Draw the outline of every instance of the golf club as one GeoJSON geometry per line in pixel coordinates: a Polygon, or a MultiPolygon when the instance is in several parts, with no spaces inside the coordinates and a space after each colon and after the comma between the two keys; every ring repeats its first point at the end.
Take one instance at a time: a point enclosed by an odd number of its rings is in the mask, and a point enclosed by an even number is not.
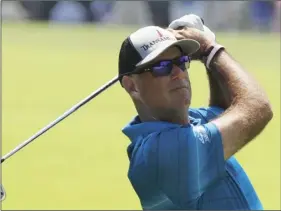
{"type": "MultiPolygon", "coordinates": [[[[105,90],[118,81],[119,77],[118,75],[111,80],[92,93],[87,97],[72,107],[56,119],[40,130],[35,134],[25,141],[12,150],[1,158],[1,164],[10,157],[23,148],[29,144],[37,138],[46,132],[60,122],[71,114],[73,113],[97,96],[99,94],[105,90]]],[[[3,201],[6,195],[4,188],[2,184],[0,184],[1,192],[1,201],[3,201]]]]}

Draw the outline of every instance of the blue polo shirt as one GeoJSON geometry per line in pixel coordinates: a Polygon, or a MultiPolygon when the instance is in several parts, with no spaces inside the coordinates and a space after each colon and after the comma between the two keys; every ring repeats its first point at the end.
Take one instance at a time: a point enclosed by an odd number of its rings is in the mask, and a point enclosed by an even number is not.
{"type": "Polygon", "coordinates": [[[130,162],[128,176],[132,185],[140,200],[141,205],[144,210],[171,210],[182,209],[186,210],[191,209],[234,210],[263,210],[262,205],[257,195],[246,174],[235,158],[232,157],[226,161],[224,159],[222,141],[220,133],[214,124],[208,122],[224,111],[216,107],[207,107],[209,108],[188,109],[190,124],[182,125],[165,122],[139,122],[138,116],[124,128],[123,133],[132,141],[127,150],[130,162]]]}

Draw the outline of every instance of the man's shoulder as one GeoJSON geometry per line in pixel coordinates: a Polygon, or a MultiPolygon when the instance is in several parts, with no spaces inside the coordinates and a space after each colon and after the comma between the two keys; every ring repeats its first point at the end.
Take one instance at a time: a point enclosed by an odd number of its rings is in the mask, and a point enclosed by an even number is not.
{"type": "Polygon", "coordinates": [[[150,136],[151,138],[156,136],[151,136],[152,134],[156,134],[160,135],[165,138],[171,135],[172,136],[176,137],[181,134],[185,134],[193,133],[194,128],[191,126],[194,126],[208,123],[212,119],[216,117],[224,111],[223,109],[216,107],[203,107],[199,108],[189,108],[187,112],[188,112],[190,119],[190,124],[185,125],[181,125],[168,122],[159,121],[147,122],[141,122],[137,116],[125,127],[124,127],[122,131],[130,140],[135,142],[138,139],[144,139],[150,136]]]}
{"type": "Polygon", "coordinates": [[[214,118],[215,118],[223,113],[225,110],[219,107],[213,106],[209,106],[211,107],[205,107],[193,108],[189,108],[188,111],[189,116],[196,119],[199,119],[204,122],[207,122],[214,118]]]}
{"type": "Polygon", "coordinates": [[[143,139],[153,134],[157,134],[174,129],[180,128],[182,126],[180,125],[168,122],[161,121],[143,122],[138,122],[137,123],[136,118],[132,121],[122,129],[122,132],[132,141],[141,138],[143,139]]]}

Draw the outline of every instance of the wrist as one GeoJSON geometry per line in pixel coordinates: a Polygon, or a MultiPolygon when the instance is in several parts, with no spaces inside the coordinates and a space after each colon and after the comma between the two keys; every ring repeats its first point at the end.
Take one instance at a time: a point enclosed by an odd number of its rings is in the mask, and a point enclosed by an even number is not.
{"type": "Polygon", "coordinates": [[[211,45],[209,45],[209,46],[205,48],[201,54],[200,61],[205,64],[208,56],[209,56],[214,47],[215,44],[211,45]]]}
{"type": "Polygon", "coordinates": [[[213,49],[216,44],[217,43],[209,42],[207,41],[209,40],[206,41],[202,43],[201,41],[200,46],[201,44],[201,50],[199,60],[200,61],[203,63],[204,63],[204,59],[210,54],[212,49],[213,49]]]}
{"type": "Polygon", "coordinates": [[[210,70],[210,66],[211,64],[214,60],[221,50],[225,49],[224,46],[223,46],[219,44],[215,43],[206,50],[201,60],[202,64],[203,62],[207,69],[208,70],[210,70]]]}

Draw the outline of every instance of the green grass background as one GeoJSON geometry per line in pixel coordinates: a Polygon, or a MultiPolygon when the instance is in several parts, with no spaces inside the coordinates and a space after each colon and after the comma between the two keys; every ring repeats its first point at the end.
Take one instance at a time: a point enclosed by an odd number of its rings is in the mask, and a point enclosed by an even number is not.
{"type": "MultiPolygon", "coordinates": [[[[118,83],[112,87],[42,136],[33,143],[5,162],[2,167],[2,180],[8,195],[2,205],[3,209],[129,209],[141,209],[138,199],[127,178],[128,162],[126,151],[129,141],[120,131],[133,117],[135,111],[130,99],[118,83]]],[[[72,106],[115,76],[117,72],[118,56],[120,45],[124,38],[136,28],[132,27],[124,28],[117,26],[63,26],[57,25],[4,23],[2,33],[2,156],[48,124],[72,106]]],[[[263,133],[236,155],[248,174],[263,204],[265,209],[280,209],[280,35],[258,34],[251,33],[229,34],[218,33],[217,38],[240,63],[256,77],[268,94],[274,110],[274,117],[263,133]]],[[[193,63],[190,72],[193,90],[192,107],[205,106],[208,100],[208,85],[204,68],[198,63],[193,63]]]]}

